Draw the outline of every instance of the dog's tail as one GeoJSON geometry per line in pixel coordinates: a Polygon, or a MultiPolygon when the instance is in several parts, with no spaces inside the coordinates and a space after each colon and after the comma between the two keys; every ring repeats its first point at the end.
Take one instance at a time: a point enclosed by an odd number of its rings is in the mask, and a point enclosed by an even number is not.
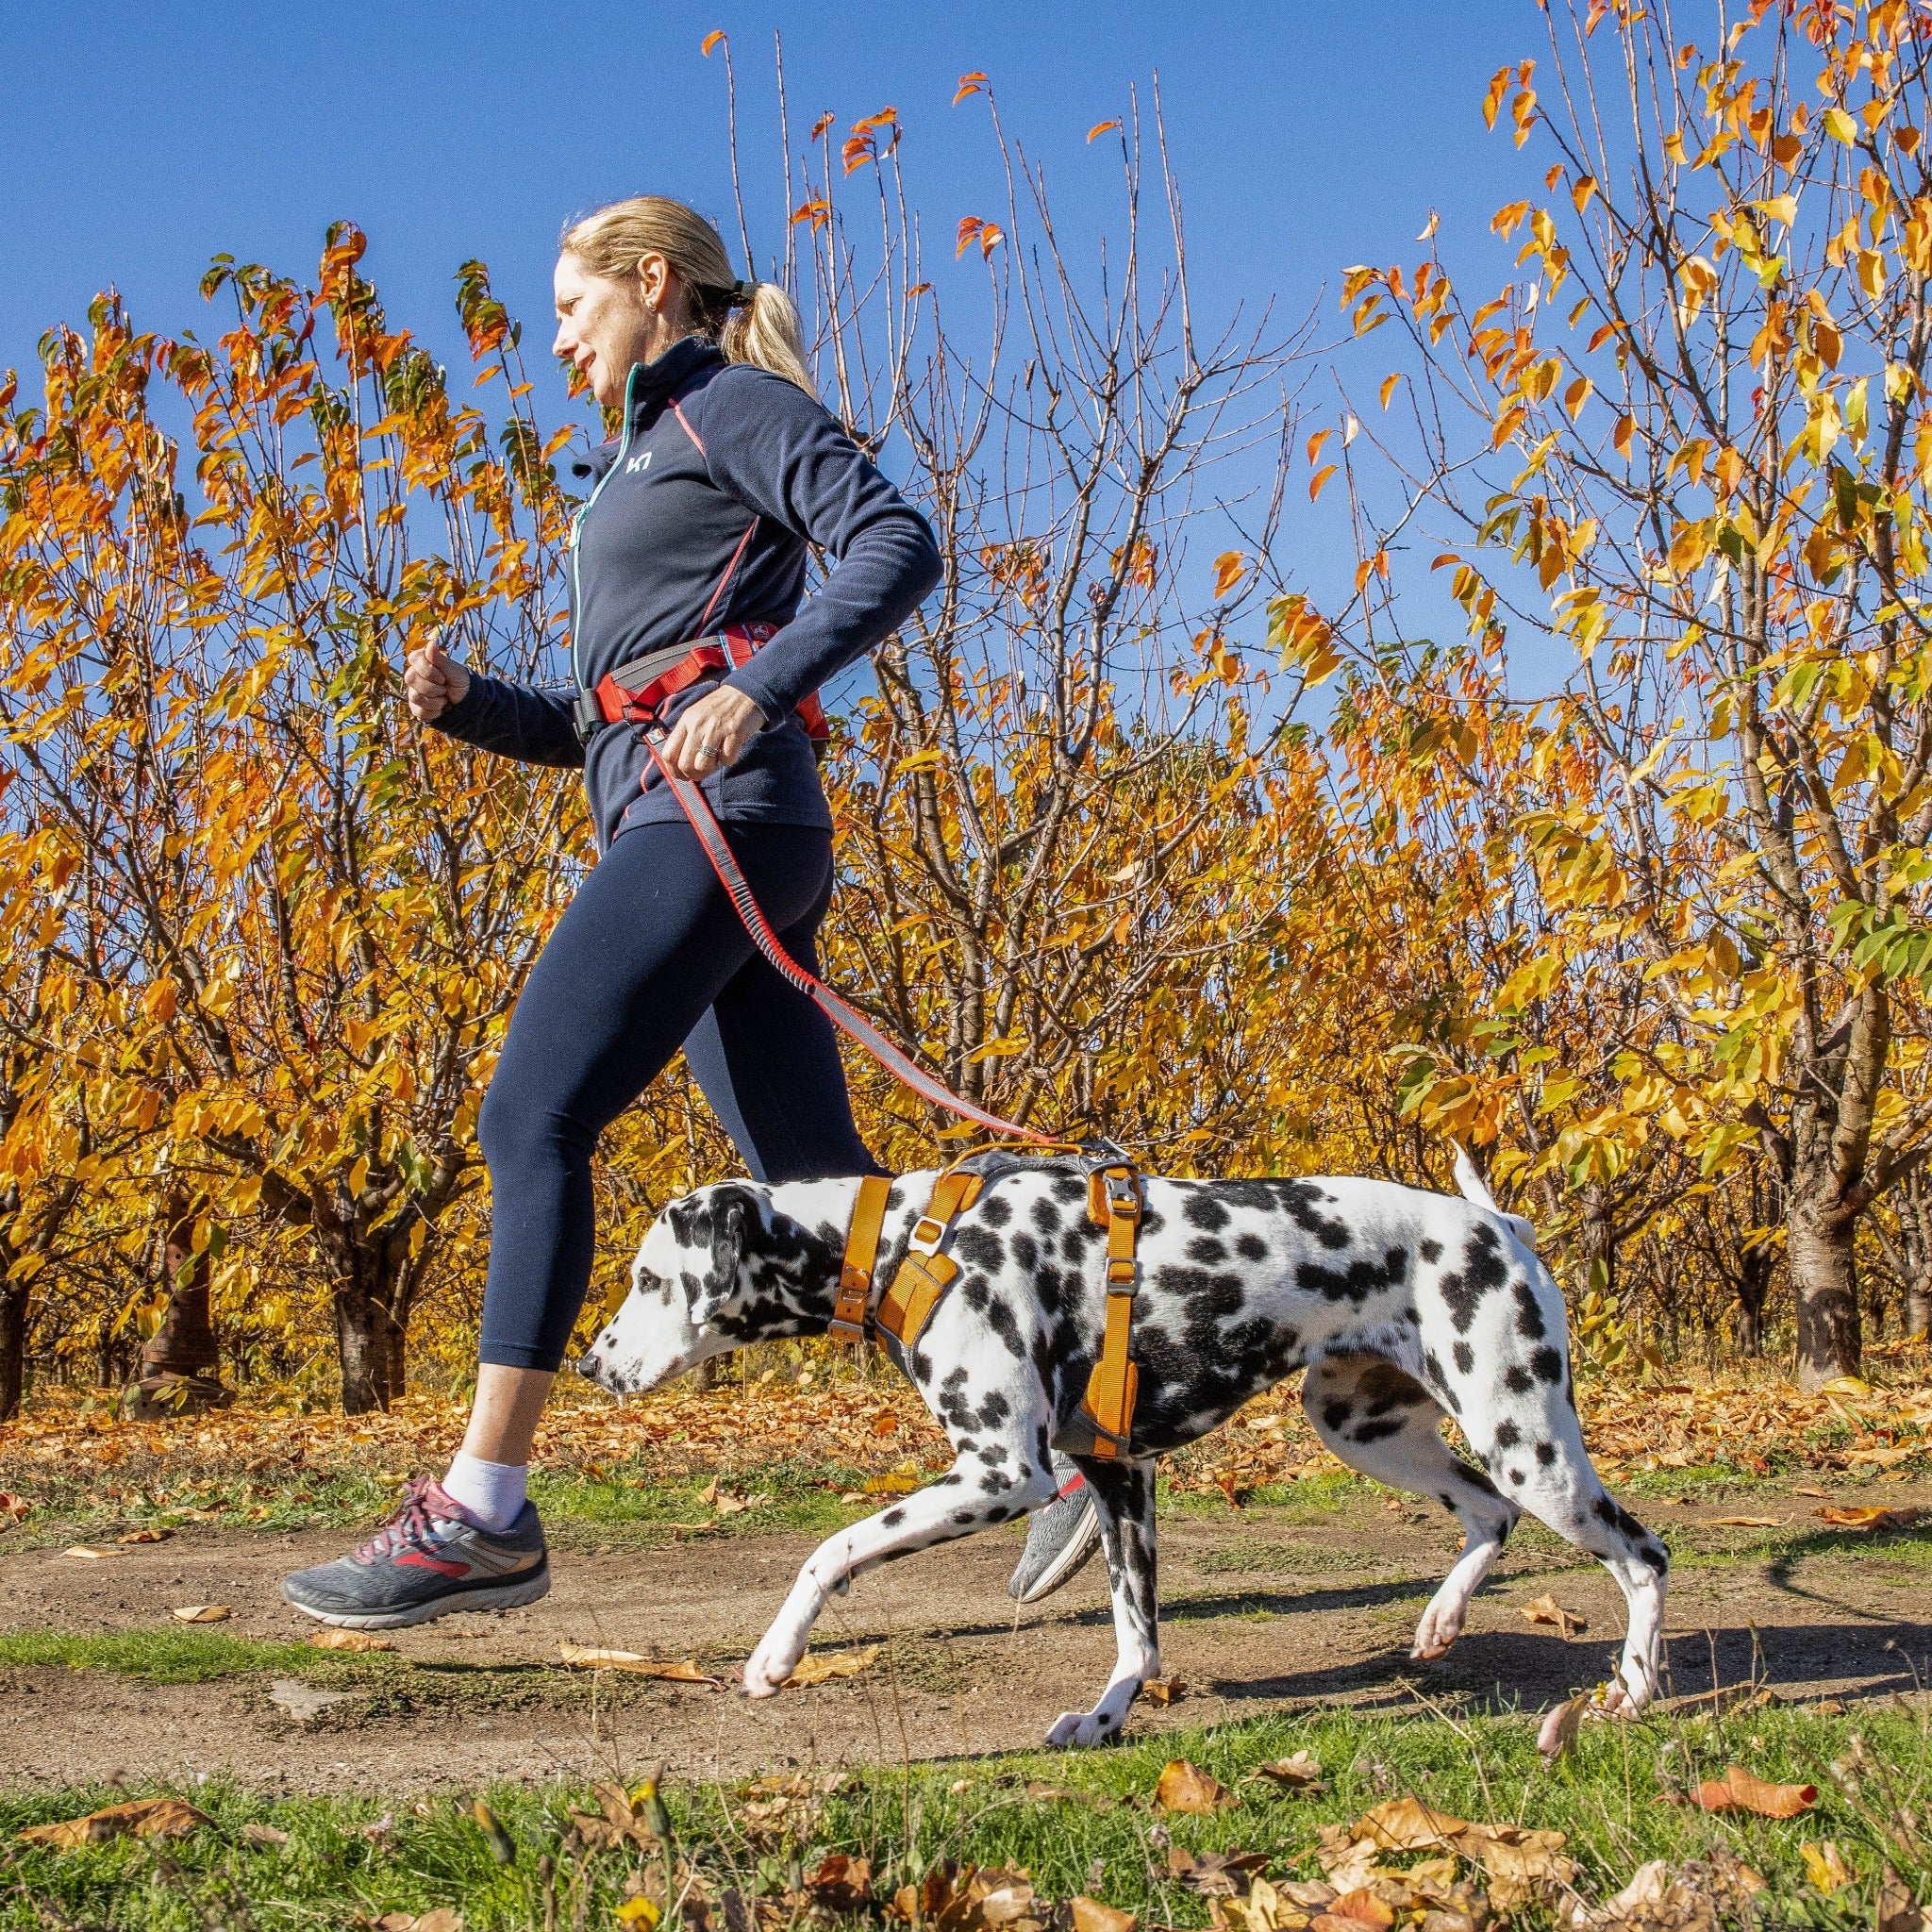
{"type": "Polygon", "coordinates": [[[1459,1192],[1470,1202],[1494,1212],[1502,1212],[1464,1147],[1457,1141],[1451,1141],[1454,1152],[1454,1174],[1459,1192]]]}
{"type": "Polygon", "coordinates": [[[1500,1208],[1465,1149],[1459,1142],[1452,1141],[1455,1156],[1454,1172],[1458,1191],[1472,1204],[1497,1215],[1522,1241],[1527,1252],[1533,1257],[1538,1250],[1533,1225],[1524,1218],[1500,1208]]]}

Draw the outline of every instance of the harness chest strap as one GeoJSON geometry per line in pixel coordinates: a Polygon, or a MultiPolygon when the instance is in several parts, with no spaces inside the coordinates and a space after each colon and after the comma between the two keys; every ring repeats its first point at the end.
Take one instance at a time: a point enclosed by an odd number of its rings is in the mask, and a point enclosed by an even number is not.
{"type": "MultiPolygon", "coordinates": [[[[1100,1359],[1094,1365],[1075,1424],[1081,1453],[1110,1459],[1127,1452],[1138,1391],[1138,1369],[1131,1359],[1131,1317],[1138,1279],[1137,1242],[1142,1209],[1139,1177],[1133,1167],[1122,1164],[1096,1171],[1090,1178],[1088,1209],[1091,1222],[1107,1229],[1107,1309],[1100,1359]]],[[[954,1220],[977,1199],[983,1186],[980,1174],[953,1171],[939,1177],[926,1211],[913,1229],[907,1257],[883,1293],[870,1325],[890,1335],[908,1350],[916,1345],[940,1300],[959,1272],[958,1261],[939,1252],[954,1220]]],[[[891,1182],[882,1176],[861,1180],[847,1240],[831,1331],[839,1339],[862,1342],[866,1335],[883,1220],[891,1182]]]]}
{"type": "Polygon", "coordinates": [[[1087,1453],[1101,1458],[1113,1458],[1127,1450],[1138,1390],[1138,1371],[1130,1356],[1132,1307],[1138,1283],[1136,1250],[1142,1206],[1138,1174],[1131,1166],[1116,1165],[1094,1171],[1089,1180],[1089,1219],[1107,1230],[1107,1306],[1101,1355],[1091,1373],[1080,1414],[1091,1425],[1093,1441],[1087,1453]]]}

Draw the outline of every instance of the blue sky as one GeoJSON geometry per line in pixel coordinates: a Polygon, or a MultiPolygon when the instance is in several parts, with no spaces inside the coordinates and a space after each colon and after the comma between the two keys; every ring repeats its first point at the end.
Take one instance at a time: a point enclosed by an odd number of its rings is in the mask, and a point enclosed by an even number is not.
{"type": "MultiPolygon", "coordinates": [[[[1531,0],[1379,0],[1377,5],[1091,4],[750,5],[743,0],[577,5],[344,0],[327,8],[82,0],[75,8],[0,0],[9,82],[0,111],[0,365],[31,369],[37,337],[56,320],[79,322],[94,291],[118,286],[138,325],[170,332],[207,325],[194,282],[215,251],[309,275],[327,221],[351,216],[371,235],[367,262],[392,318],[456,360],[449,277],[465,257],[489,260],[501,296],[525,322],[551,418],[567,409],[547,358],[549,274],[558,227],[568,213],[640,189],[679,194],[716,215],[731,240],[722,62],[698,55],[706,32],[725,28],[739,63],[741,140],[753,173],[776,179],[771,38],[782,30],[794,139],[826,108],[847,123],[890,102],[901,110],[908,179],[933,236],[964,213],[995,211],[990,146],[979,104],[949,105],[961,72],[985,69],[998,88],[1005,123],[1045,165],[1071,246],[1094,242],[1114,211],[1118,159],[1083,137],[1158,75],[1186,207],[1198,300],[1210,312],[1272,296],[1295,315],[1320,296],[1330,322],[1342,264],[1416,258],[1415,232],[1438,207],[1447,251],[1505,268],[1483,233],[1496,205],[1529,191],[1531,168],[1477,111],[1494,68],[1541,50],[1541,25],[1531,0]]],[[[780,193],[751,209],[755,246],[782,246],[780,193]]]]}

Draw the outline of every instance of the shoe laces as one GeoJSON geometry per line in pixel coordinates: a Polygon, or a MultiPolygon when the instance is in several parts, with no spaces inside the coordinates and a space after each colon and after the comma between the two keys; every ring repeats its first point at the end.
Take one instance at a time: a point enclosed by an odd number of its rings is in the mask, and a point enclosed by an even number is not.
{"type": "Polygon", "coordinates": [[[355,1553],[357,1561],[367,1563],[402,1553],[406,1549],[428,1549],[438,1542],[434,1528],[436,1521],[429,1505],[429,1491],[434,1486],[433,1479],[425,1475],[410,1477],[399,1507],[374,1537],[355,1553]]]}

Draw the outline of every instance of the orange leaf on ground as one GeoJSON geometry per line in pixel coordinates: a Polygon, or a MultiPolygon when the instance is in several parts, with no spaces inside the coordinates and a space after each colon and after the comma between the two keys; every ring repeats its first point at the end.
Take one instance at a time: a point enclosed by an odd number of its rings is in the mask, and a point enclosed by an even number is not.
{"type": "Polygon", "coordinates": [[[1386,1932],[1394,1924],[1394,1909],[1372,1890],[1362,1888],[1340,1895],[1321,1913],[1310,1920],[1310,1932],[1359,1932],[1362,1927],[1372,1928],[1372,1932],[1386,1932]]]}
{"type": "Polygon", "coordinates": [[[1814,1515],[1831,1525],[1866,1531],[1892,1529],[1906,1527],[1916,1519],[1919,1511],[1873,1506],[1826,1507],[1814,1511],[1814,1515]]]}
{"type": "Polygon", "coordinates": [[[580,1646],[559,1640],[559,1653],[562,1662],[575,1668],[608,1669],[658,1680],[701,1683],[722,1688],[722,1679],[703,1673],[693,1660],[655,1661],[641,1655],[621,1650],[580,1646]]]}
{"type": "Polygon", "coordinates": [[[1557,1628],[1565,1638],[1587,1631],[1588,1621],[1580,1614],[1562,1606],[1548,1593],[1521,1607],[1520,1612],[1525,1619],[1535,1624],[1551,1625],[1557,1628]]]}
{"type": "Polygon", "coordinates": [[[396,1646],[392,1640],[371,1632],[339,1628],[326,1628],[308,1637],[306,1641],[310,1647],[344,1650],[362,1653],[394,1651],[396,1646]]]}
{"type": "Polygon", "coordinates": [[[1761,1780],[1733,1764],[1722,1780],[1707,1781],[1699,1786],[1692,1801],[1707,1812],[1739,1808],[1770,1818],[1791,1818],[1807,1810],[1817,1802],[1818,1789],[1811,1785],[1774,1784],[1761,1780]]]}
{"type": "Polygon", "coordinates": [[[150,1528],[140,1529],[124,1534],[117,1539],[117,1543],[124,1545],[135,1545],[158,1543],[171,1538],[175,1533],[170,1528],[150,1528]]]}
{"type": "Polygon", "coordinates": [[[1070,1902],[1073,1932],[1134,1932],[1138,1922],[1136,1914],[1111,1907],[1085,1894],[1075,1894],[1070,1902]]]}
{"type": "Polygon", "coordinates": [[[212,1820],[192,1806],[175,1797],[127,1801],[77,1818],[22,1829],[16,1836],[23,1840],[52,1845],[58,1849],[70,1849],[127,1835],[147,1838],[181,1837],[212,1820]]]}
{"type": "Polygon", "coordinates": [[[1187,1687],[1184,1681],[1176,1676],[1167,1678],[1144,1680],[1141,1693],[1154,1703],[1163,1706],[1171,1705],[1186,1694],[1187,1687]]]}
{"type": "Polygon", "coordinates": [[[230,1607],[223,1605],[191,1605],[172,1607],[171,1614],[175,1621],[185,1624],[206,1624],[229,1620],[233,1613],[230,1607]]]}
{"type": "Polygon", "coordinates": [[[1735,1526],[1767,1528],[1782,1526],[1785,1519],[1756,1516],[1727,1516],[1710,1520],[1715,1526],[1735,1526]]]}
{"type": "Polygon", "coordinates": [[[1208,1814],[1234,1804],[1235,1798],[1211,1776],[1187,1760],[1172,1760],[1164,1767],[1157,1784],[1155,1799],[1159,1808],[1172,1812],[1208,1814]]]}
{"type": "Polygon", "coordinates": [[[1408,1851],[1437,1848],[1449,1843],[1471,1828],[1469,1822],[1426,1807],[1412,1797],[1406,1796],[1378,1805],[1356,1822],[1352,1836],[1389,1850],[1408,1851]]]}

